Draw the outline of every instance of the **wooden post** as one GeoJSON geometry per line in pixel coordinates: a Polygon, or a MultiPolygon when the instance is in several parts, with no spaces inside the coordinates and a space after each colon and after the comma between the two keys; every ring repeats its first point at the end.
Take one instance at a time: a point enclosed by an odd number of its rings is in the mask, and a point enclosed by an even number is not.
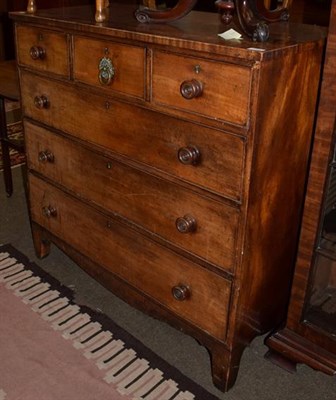
{"type": "Polygon", "coordinates": [[[35,13],[36,11],[36,1],[34,0],[28,0],[27,11],[29,13],[35,13]]]}
{"type": "Polygon", "coordinates": [[[107,9],[109,6],[109,0],[96,0],[96,9],[95,18],[96,22],[103,22],[106,20],[107,14],[107,9]]]}

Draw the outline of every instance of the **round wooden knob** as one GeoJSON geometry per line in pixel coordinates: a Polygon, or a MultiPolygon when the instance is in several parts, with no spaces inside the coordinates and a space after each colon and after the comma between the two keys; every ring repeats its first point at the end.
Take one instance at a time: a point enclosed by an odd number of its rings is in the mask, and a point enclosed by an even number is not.
{"type": "Polygon", "coordinates": [[[48,218],[55,217],[57,216],[57,212],[56,208],[55,208],[51,206],[46,206],[42,208],[43,215],[48,218]]]}
{"type": "Polygon", "coordinates": [[[49,106],[49,101],[47,97],[43,95],[39,96],[36,96],[34,99],[34,103],[37,108],[42,109],[47,109],[49,106]]]}
{"type": "Polygon", "coordinates": [[[37,60],[39,59],[41,60],[45,58],[46,54],[46,53],[45,49],[39,46],[32,46],[30,50],[30,55],[33,60],[37,60]]]}
{"type": "Polygon", "coordinates": [[[180,87],[180,92],[183,97],[188,100],[199,97],[202,93],[203,91],[203,87],[202,83],[194,79],[191,80],[182,82],[181,86],[180,87]]]}
{"type": "Polygon", "coordinates": [[[190,165],[197,165],[200,161],[200,159],[201,155],[199,150],[194,146],[185,146],[187,147],[183,147],[178,150],[178,157],[179,161],[183,164],[190,165]]]}
{"type": "Polygon", "coordinates": [[[46,163],[46,162],[53,163],[54,161],[54,157],[53,153],[47,150],[39,152],[38,156],[38,160],[41,162],[46,163]]]}
{"type": "Polygon", "coordinates": [[[185,216],[177,218],[176,222],[176,226],[177,230],[181,233],[190,233],[195,231],[197,226],[196,219],[189,215],[185,215],[185,216]]]}
{"type": "Polygon", "coordinates": [[[172,289],[172,294],[175,300],[182,301],[189,299],[187,298],[190,298],[191,293],[189,288],[186,286],[182,284],[175,286],[172,289]]]}

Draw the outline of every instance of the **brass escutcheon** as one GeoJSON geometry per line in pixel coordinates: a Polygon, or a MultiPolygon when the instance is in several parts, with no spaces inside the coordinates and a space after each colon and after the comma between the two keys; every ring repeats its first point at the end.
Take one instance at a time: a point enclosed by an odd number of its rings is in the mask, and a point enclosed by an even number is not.
{"type": "Polygon", "coordinates": [[[99,71],[98,76],[99,80],[102,85],[109,85],[111,82],[115,74],[115,69],[110,58],[104,57],[100,60],[98,67],[99,71]]]}
{"type": "Polygon", "coordinates": [[[195,65],[194,67],[194,71],[197,75],[198,74],[201,72],[201,66],[199,65],[195,65]]]}

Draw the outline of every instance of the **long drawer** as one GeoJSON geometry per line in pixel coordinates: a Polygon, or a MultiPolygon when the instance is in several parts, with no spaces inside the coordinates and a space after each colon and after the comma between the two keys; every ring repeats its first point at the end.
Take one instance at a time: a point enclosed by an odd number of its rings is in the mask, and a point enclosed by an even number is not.
{"type": "Polygon", "coordinates": [[[29,175],[31,212],[32,220],[39,224],[83,254],[99,264],[178,315],[218,338],[225,340],[231,287],[231,282],[197,265],[123,226],[113,222],[103,215],[34,176],[29,175]]]}
{"type": "Polygon", "coordinates": [[[189,190],[124,165],[111,159],[95,153],[74,142],[28,122],[25,122],[26,142],[29,167],[62,185],[79,196],[100,206],[110,212],[125,218],[166,239],[178,246],[228,270],[232,270],[234,266],[239,213],[237,209],[196,194],[189,190]]]}
{"type": "Polygon", "coordinates": [[[241,201],[245,158],[245,142],[244,138],[194,124],[176,120],[170,117],[124,103],[111,101],[108,97],[99,96],[82,91],[74,85],[68,85],[42,78],[26,72],[21,72],[21,85],[24,114],[29,117],[89,142],[155,168],[193,184],[237,201],[241,201]]]}

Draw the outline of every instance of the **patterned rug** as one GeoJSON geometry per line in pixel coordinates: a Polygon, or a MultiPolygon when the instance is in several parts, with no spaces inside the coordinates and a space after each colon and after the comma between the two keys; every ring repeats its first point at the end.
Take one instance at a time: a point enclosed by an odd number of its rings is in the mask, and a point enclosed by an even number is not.
{"type": "Polygon", "coordinates": [[[10,245],[0,246],[0,400],[63,400],[67,399],[94,400],[219,400],[183,375],[106,316],[74,303],[72,290],[62,285],[10,245]]]}
{"type": "MultiPolygon", "coordinates": [[[[13,140],[18,141],[23,139],[23,131],[22,122],[21,121],[17,122],[11,123],[7,125],[8,135],[9,138],[13,140]]],[[[10,148],[10,154],[11,164],[12,168],[20,165],[24,164],[26,160],[25,155],[24,153],[20,153],[14,149],[10,148]]],[[[0,171],[4,170],[3,169],[2,150],[0,145],[0,171]]]]}

